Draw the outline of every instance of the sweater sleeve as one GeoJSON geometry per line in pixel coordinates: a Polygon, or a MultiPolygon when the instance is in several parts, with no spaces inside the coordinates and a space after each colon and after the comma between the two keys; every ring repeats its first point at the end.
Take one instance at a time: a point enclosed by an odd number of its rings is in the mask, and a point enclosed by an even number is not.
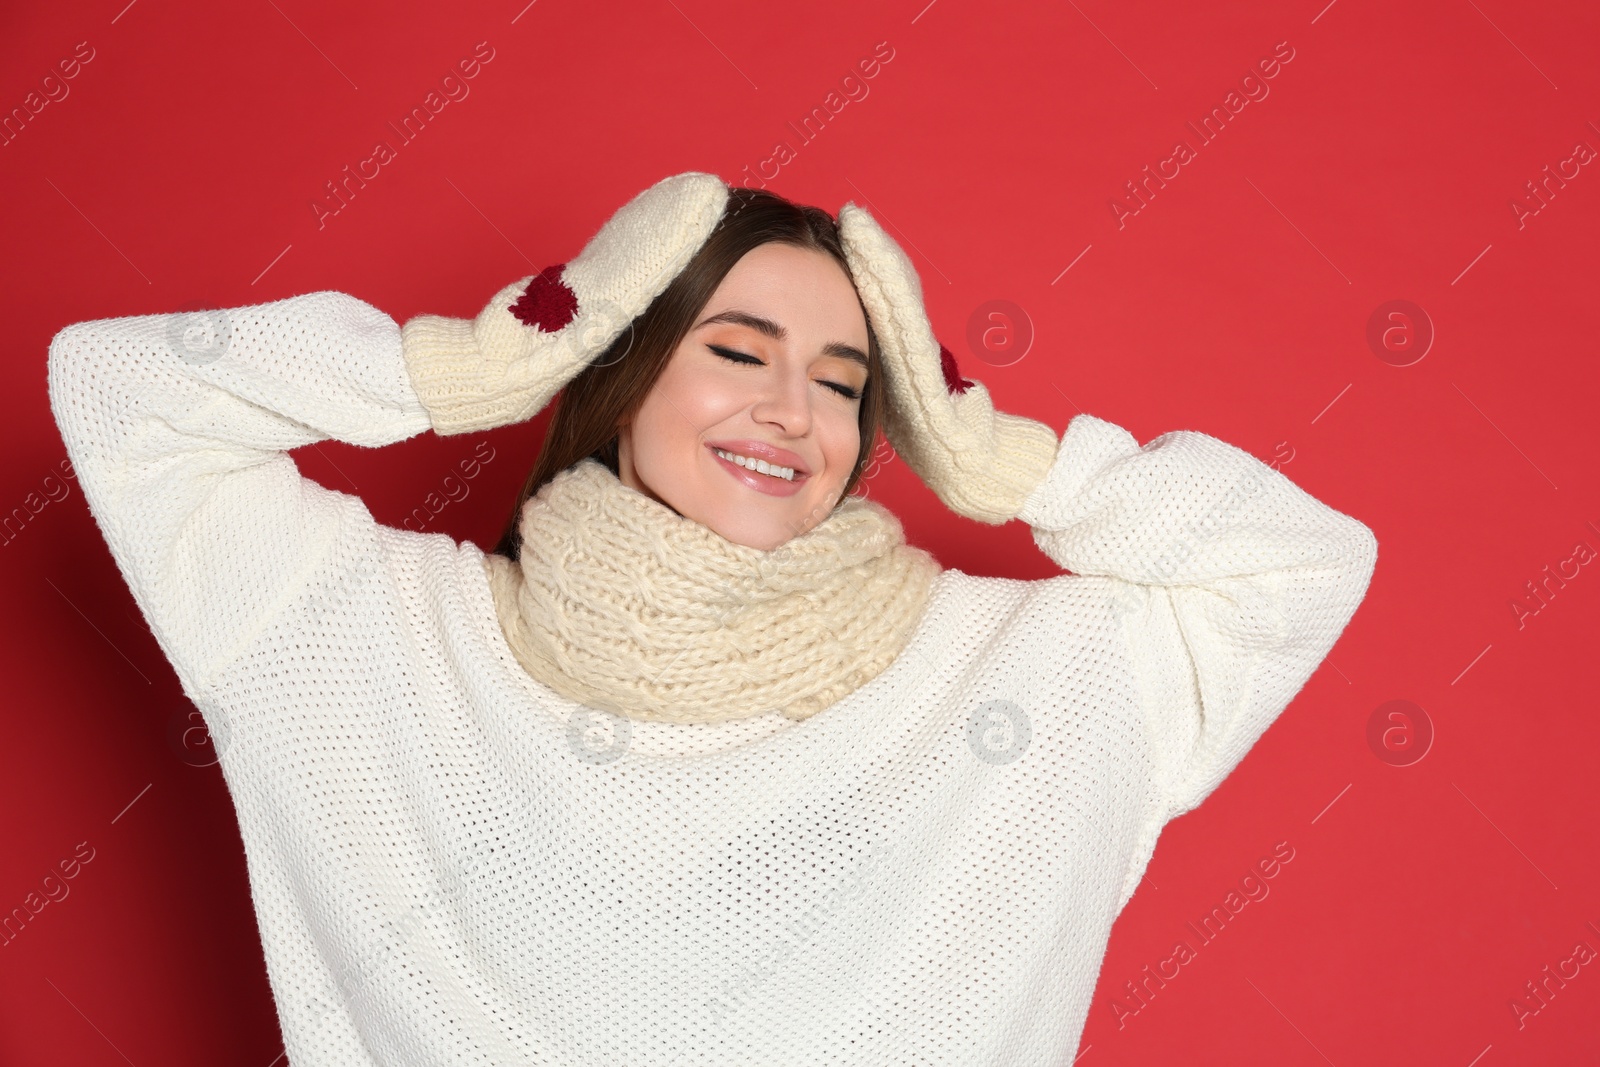
{"type": "Polygon", "coordinates": [[[267,303],[222,310],[109,318],[70,324],[55,335],[48,351],[48,385],[51,406],[89,507],[133,596],[191,698],[257,636],[302,587],[349,521],[371,521],[361,500],[302,478],[288,450],[330,438],[373,448],[397,442],[430,428],[429,417],[408,381],[397,322],[376,308],[344,292],[322,291],[267,303]]]}
{"type": "Polygon", "coordinates": [[[1278,471],[1238,448],[1199,432],[1174,430],[1141,446],[1124,428],[1082,413],[1066,428],[1055,464],[1026,500],[1018,517],[1032,527],[1035,541],[1053,560],[1079,576],[1105,576],[1133,658],[1159,759],[1168,820],[1195,808],[1221,783],[1307,681],[1334,644],[1365,595],[1376,563],[1377,541],[1366,525],[1319,502],[1278,471]]]}

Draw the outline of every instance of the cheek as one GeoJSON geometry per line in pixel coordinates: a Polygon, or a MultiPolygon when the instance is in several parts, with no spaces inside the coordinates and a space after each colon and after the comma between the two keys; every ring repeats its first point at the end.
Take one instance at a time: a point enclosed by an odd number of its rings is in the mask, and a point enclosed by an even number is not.
{"type": "Polygon", "coordinates": [[[717,422],[715,393],[681,377],[664,374],[642,404],[634,424],[634,447],[639,454],[660,457],[679,455],[686,446],[694,444],[701,433],[717,422]]]}
{"type": "MultiPolygon", "coordinates": [[[[841,480],[848,477],[858,457],[860,448],[860,435],[857,411],[854,407],[849,407],[842,414],[834,415],[826,419],[826,434],[822,439],[823,450],[828,467],[838,472],[841,480]]],[[[818,432],[823,430],[823,422],[819,421],[818,432]]]]}
{"type": "Polygon", "coordinates": [[[663,436],[683,443],[711,433],[715,429],[741,413],[751,402],[749,386],[730,375],[716,373],[700,368],[676,370],[670,366],[657,382],[646,402],[652,409],[652,422],[663,436]]]}
{"type": "Polygon", "coordinates": [[[649,396],[641,407],[634,421],[632,435],[636,466],[643,468],[659,467],[663,460],[674,455],[674,445],[680,445],[684,423],[682,417],[677,415],[667,397],[657,392],[649,396]]]}

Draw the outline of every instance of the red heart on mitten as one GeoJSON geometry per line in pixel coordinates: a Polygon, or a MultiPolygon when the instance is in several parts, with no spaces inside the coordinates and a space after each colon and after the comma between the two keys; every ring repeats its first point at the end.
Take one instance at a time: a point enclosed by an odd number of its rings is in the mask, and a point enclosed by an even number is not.
{"type": "Polygon", "coordinates": [[[953,354],[941,343],[939,352],[942,372],[947,391],[956,394],[962,394],[974,383],[960,375],[953,354]]]}
{"type": "Polygon", "coordinates": [[[574,291],[561,280],[561,272],[567,264],[561,263],[547,267],[531,279],[521,295],[509,308],[510,312],[523,323],[545,332],[555,332],[568,324],[576,314],[578,302],[574,291]]]}

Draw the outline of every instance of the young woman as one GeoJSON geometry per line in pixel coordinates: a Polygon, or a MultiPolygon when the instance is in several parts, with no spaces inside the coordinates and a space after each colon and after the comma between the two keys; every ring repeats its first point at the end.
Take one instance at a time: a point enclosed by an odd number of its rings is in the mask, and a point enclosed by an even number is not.
{"type": "Polygon", "coordinates": [[[507,286],[471,321],[421,315],[401,327],[374,307],[337,291],[200,314],[99,319],[62,329],[49,350],[50,399],[93,514],[185,692],[205,714],[240,821],[269,977],[294,1067],[420,1064],[1055,1064],[1072,1060],[1114,918],[1132,895],[1165,823],[1202,802],[1299,691],[1363,599],[1377,556],[1373,534],[1243,451],[1197,431],[1173,431],[1142,445],[1115,424],[1079,414],[1060,439],[1045,424],[997,411],[934,338],[910,260],[861,208],[827,213],[691,172],[655,183],[618,211],[574,259],[507,286]],[[528,419],[561,394],[545,443],[497,550],[377,524],[360,500],[301,479],[287,450],[330,438],[376,448],[421,433],[462,434],[528,419]],[[854,493],[881,427],[898,454],[952,511],[991,524],[1025,520],[1041,549],[1070,573],[1032,583],[942,570],[879,504],[854,493]]]}

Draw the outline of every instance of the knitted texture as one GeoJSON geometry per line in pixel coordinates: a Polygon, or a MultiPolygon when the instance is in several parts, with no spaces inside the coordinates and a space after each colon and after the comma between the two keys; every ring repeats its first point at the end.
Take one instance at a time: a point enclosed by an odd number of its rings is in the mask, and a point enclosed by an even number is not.
{"type": "Polygon", "coordinates": [[[898,656],[921,617],[940,565],[929,553],[906,544],[899,519],[877,502],[851,495],[813,528],[766,552],[738,544],[623,483],[601,462],[587,458],[551,479],[522,508],[520,565],[496,553],[487,557],[498,616],[513,653],[530,674],[572,700],[640,721],[707,723],[777,711],[792,719],[807,719],[876,677],[898,656]]]}
{"type": "Polygon", "coordinates": [[[883,431],[895,451],[951,511],[994,526],[1011,520],[1056,458],[1056,433],[1045,423],[995,410],[985,385],[959,375],[953,354],[936,340],[925,312],[920,280],[908,257],[865,210],[849,202],[839,212],[840,237],[855,284],[878,339],[890,398],[883,431]]]}
{"type": "Polygon", "coordinates": [[[1245,452],[1197,431],[1172,431],[1141,447],[1127,431],[1087,414],[1071,419],[1054,463],[1020,509],[1039,547],[1070,573],[1028,582],[941,571],[906,646],[881,674],[803,722],[775,713],[709,724],[643,722],[582,706],[534,678],[513,657],[500,627],[482,553],[473,543],[378,524],[360,500],[301,478],[288,451],[331,438],[375,448],[426,431],[429,413],[408,381],[399,327],[351,295],[322,292],[226,311],[102,319],[69,326],[51,341],[49,400],[89,507],[125,582],[210,730],[239,820],[262,947],[289,1061],[295,1067],[999,1064],[1032,1067],[1073,1062],[1114,921],[1138,885],[1163,826],[1219,784],[1312,676],[1364,597],[1377,554],[1372,533],[1245,452]]]}
{"type": "Polygon", "coordinates": [[[403,348],[412,381],[438,435],[452,435],[520,422],[538,413],[571,378],[618,338],[686,266],[721,220],[729,189],[716,175],[688,172],[659,181],[619,208],[571,262],[550,267],[502,288],[473,320],[419,314],[402,327],[403,348]]]}

